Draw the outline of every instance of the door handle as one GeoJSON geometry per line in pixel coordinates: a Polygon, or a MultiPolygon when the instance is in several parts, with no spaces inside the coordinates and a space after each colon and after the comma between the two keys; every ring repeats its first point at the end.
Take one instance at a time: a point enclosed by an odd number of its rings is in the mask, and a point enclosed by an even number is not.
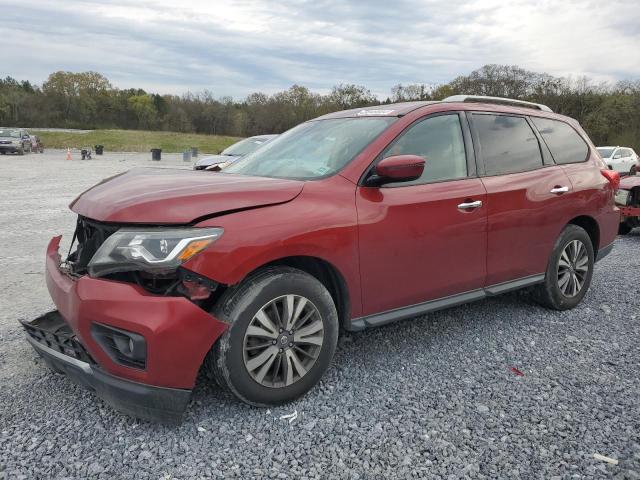
{"type": "Polygon", "coordinates": [[[462,203],[457,206],[458,209],[467,210],[478,208],[482,206],[482,201],[477,200],[479,201],[465,202],[462,203]]]}
{"type": "Polygon", "coordinates": [[[566,186],[556,186],[550,190],[550,193],[554,194],[558,194],[567,193],[569,190],[570,189],[566,186]]]}

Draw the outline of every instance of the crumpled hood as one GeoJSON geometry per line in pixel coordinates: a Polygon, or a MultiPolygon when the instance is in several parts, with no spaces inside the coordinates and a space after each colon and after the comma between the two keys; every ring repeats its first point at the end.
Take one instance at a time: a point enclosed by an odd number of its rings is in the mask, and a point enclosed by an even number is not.
{"type": "Polygon", "coordinates": [[[292,200],[300,193],[305,183],[301,181],[188,170],[153,168],[138,168],[104,180],[80,195],[69,205],[72,211],[85,217],[99,221],[125,223],[168,224],[188,224],[199,218],[229,211],[282,203],[292,200]]]}

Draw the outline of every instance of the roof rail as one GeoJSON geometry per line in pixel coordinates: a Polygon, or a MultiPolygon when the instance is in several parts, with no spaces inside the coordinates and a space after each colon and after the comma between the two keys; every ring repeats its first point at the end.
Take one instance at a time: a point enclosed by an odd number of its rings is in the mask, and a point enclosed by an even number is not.
{"type": "Polygon", "coordinates": [[[444,99],[443,102],[466,102],[489,103],[518,106],[535,109],[548,112],[553,112],[548,106],[541,104],[515,99],[498,97],[474,95],[453,95],[455,96],[450,96],[444,99]]]}

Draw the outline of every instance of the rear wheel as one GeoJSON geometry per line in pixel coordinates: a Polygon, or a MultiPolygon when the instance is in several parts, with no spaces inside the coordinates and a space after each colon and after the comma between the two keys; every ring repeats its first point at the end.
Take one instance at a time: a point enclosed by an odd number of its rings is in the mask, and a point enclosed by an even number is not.
{"type": "Polygon", "coordinates": [[[556,242],[546,270],[544,283],[538,286],[536,292],[537,299],[546,307],[558,310],[565,310],[573,308],[579,304],[589,287],[592,278],[594,262],[594,250],[589,236],[584,229],[576,225],[567,225],[556,242]]]}
{"type": "Polygon", "coordinates": [[[218,341],[208,356],[205,367],[212,372],[218,384],[234,393],[241,400],[252,405],[262,406],[283,404],[303,395],[317,383],[329,366],[335,351],[338,334],[338,322],[336,309],[331,296],[325,287],[315,278],[299,270],[286,267],[266,269],[250,277],[237,287],[228,290],[218,302],[213,313],[219,319],[227,322],[231,325],[218,341]]]}

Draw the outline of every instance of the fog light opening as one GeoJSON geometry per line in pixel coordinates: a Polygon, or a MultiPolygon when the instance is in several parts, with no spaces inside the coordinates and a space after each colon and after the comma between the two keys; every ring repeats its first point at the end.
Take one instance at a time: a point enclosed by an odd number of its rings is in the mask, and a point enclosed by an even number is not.
{"type": "Polygon", "coordinates": [[[93,324],[92,329],[92,334],[96,341],[110,357],[116,363],[130,367],[142,369],[146,368],[146,342],[143,336],[139,334],[100,324],[93,324]]]}

